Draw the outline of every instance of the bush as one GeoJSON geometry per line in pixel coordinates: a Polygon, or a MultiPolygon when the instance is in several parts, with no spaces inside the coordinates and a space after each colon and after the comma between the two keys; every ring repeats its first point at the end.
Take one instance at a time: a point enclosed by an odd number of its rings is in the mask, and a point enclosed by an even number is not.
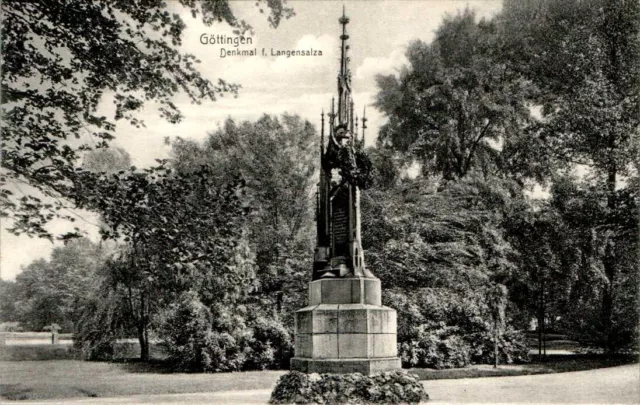
{"type": "MultiPolygon", "coordinates": [[[[407,293],[399,290],[383,291],[384,303],[398,311],[398,351],[404,366],[411,367],[430,367],[440,369],[462,367],[474,363],[492,364],[494,356],[494,342],[492,325],[483,293],[473,292],[463,294],[444,289],[425,288],[407,293]]],[[[530,361],[525,336],[507,325],[506,330],[501,333],[498,345],[501,364],[530,361]]]]}
{"type": "Polygon", "coordinates": [[[444,369],[464,367],[470,364],[470,347],[460,336],[452,335],[447,336],[447,331],[439,331],[433,332],[424,328],[423,327],[417,339],[409,342],[403,342],[399,344],[399,355],[404,366],[409,367],[425,367],[439,369],[444,369]]]}
{"type": "Polygon", "coordinates": [[[110,290],[106,283],[99,288],[100,293],[82,303],[83,308],[75,325],[75,332],[72,339],[74,347],[82,353],[82,357],[87,360],[107,361],[112,360],[116,357],[116,343],[118,339],[134,335],[127,317],[122,308],[127,308],[124,304],[124,298],[119,292],[110,290]]]}
{"type": "Polygon", "coordinates": [[[251,352],[245,368],[262,370],[267,369],[279,369],[288,368],[290,358],[293,357],[294,348],[293,341],[289,332],[279,320],[261,318],[254,321],[251,325],[253,331],[253,335],[250,342],[251,352]]]}
{"type": "Polygon", "coordinates": [[[365,376],[359,373],[345,374],[306,374],[294,371],[280,377],[277,384],[272,393],[270,403],[275,404],[295,403],[300,404],[316,403],[321,404],[354,404],[377,403],[393,404],[402,403],[418,403],[428,399],[426,392],[416,376],[398,371],[381,373],[371,376],[365,376]]]}
{"type": "Polygon", "coordinates": [[[203,304],[193,291],[181,295],[177,302],[169,306],[167,310],[158,317],[157,321],[159,333],[163,341],[162,345],[167,353],[167,359],[177,370],[189,371],[219,372],[288,367],[288,362],[293,354],[293,342],[290,334],[279,320],[257,317],[250,321],[246,320],[246,311],[241,306],[231,309],[220,306],[209,307],[203,304]]]}
{"type": "Polygon", "coordinates": [[[102,338],[98,336],[92,336],[94,338],[74,340],[74,347],[80,352],[83,359],[95,361],[110,361],[115,359],[115,347],[116,341],[109,336],[102,338]]]}
{"type": "Polygon", "coordinates": [[[186,371],[203,371],[208,372],[237,371],[242,369],[246,360],[246,353],[249,349],[247,344],[249,336],[236,329],[230,328],[226,331],[213,330],[213,313],[202,303],[194,292],[188,292],[181,295],[177,302],[170,305],[159,321],[160,327],[160,334],[164,340],[163,344],[168,355],[168,359],[177,370],[186,371]]]}
{"type": "MultiPolygon", "coordinates": [[[[499,335],[498,345],[499,364],[526,363],[530,361],[529,348],[525,333],[508,328],[499,335]]],[[[465,337],[471,348],[471,361],[476,364],[494,364],[494,342],[493,331],[487,329],[481,332],[471,334],[465,337]]]]}
{"type": "Polygon", "coordinates": [[[115,359],[115,351],[117,339],[120,337],[115,330],[110,327],[109,323],[103,323],[106,313],[96,306],[92,306],[85,309],[84,315],[78,323],[77,330],[72,336],[74,348],[80,352],[83,359],[97,361],[109,361],[115,359]],[[91,309],[97,310],[92,313],[91,309]]]}

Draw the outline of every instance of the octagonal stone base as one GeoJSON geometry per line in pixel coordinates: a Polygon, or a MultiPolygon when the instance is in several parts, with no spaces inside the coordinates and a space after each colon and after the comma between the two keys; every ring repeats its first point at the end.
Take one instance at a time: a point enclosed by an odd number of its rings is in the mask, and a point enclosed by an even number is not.
{"type": "Polygon", "coordinates": [[[291,370],[305,372],[351,373],[358,372],[368,375],[377,372],[391,370],[400,368],[400,361],[397,357],[397,322],[395,310],[381,305],[380,283],[379,279],[354,278],[352,279],[323,279],[310,282],[309,295],[310,305],[296,312],[295,356],[291,362],[291,370]]]}

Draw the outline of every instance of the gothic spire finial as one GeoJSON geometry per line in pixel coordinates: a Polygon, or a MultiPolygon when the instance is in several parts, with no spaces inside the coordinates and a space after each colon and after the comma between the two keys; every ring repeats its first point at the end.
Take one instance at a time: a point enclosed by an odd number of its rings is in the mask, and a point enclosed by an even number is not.
{"type": "Polygon", "coordinates": [[[324,110],[325,109],[322,109],[321,116],[321,141],[320,146],[321,160],[321,162],[324,156],[324,134],[325,120],[324,115],[325,117],[324,110]]]}
{"type": "Polygon", "coordinates": [[[365,144],[365,133],[366,127],[367,129],[366,123],[368,120],[366,117],[366,107],[367,106],[363,107],[362,127],[362,145],[364,148],[365,144]]]}
{"type": "Polygon", "coordinates": [[[353,136],[354,141],[357,141],[358,125],[358,116],[356,114],[354,121],[355,125],[354,138],[353,136]]]}
{"type": "Polygon", "coordinates": [[[348,54],[349,47],[346,42],[349,37],[346,30],[346,26],[349,22],[349,19],[346,15],[345,7],[343,5],[343,15],[339,18],[339,22],[342,26],[341,45],[341,51],[340,70],[338,78],[338,92],[339,96],[338,101],[338,125],[344,125],[345,130],[352,130],[353,128],[352,117],[350,113],[351,103],[351,79],[348,64],[349,59],[348,54]]]}

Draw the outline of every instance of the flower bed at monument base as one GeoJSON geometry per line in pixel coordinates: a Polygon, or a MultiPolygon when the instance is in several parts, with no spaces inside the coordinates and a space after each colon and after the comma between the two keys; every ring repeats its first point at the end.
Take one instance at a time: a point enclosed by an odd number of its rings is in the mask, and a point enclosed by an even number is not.
{"type": "Polygon", "coordinates": [[[365,404],[386,403],[399,404],[404,403],[415,404],[427,400],[428,396],[417,377],[402,371],[384,372],[370,376],[366,376],[359,373],[345,374],[309,374],[293,371],[280,377],[271,395],[270,404],[365,404]]]}

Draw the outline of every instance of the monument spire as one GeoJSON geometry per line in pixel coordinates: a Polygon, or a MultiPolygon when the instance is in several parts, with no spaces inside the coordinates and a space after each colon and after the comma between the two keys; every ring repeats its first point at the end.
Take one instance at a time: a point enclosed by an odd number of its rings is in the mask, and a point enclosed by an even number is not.
{"type": "MultiPolygon", "coordinates": [[[[324,147],[324,114],[322,118],[321,134],[323,143],[317,199],[317,242],[314,254],[312,280],[309,284],[309,305],[296,312],[295,357],[291,359],[291,369],[307,373],[351,373],[356,372],[368,375],[381,371],[400,369],[400,360],[397,356],[396,312],[392,309],[382,306],[380,281],[365,265],[361,239],[360,187],[365,185],[360,170],[368,160],[361,149],[358,132],[358,125],[351,96],[351,79],[348,67],[349,62],[346,25],[349,21],[344,9],[339,21],[342,26],[340,68],[338,78],[338,100],[337,111],[333,98],[328,116],[328,141],[324,147]]],[[[363,137],[366,119],[363,114],[363,137]]]]}
{"type": "Polygon", "coordinates": [[[325,120],[324,115],[325,117],[324,110],[325,109],[322,109],[321,116],[321,143],[320,147],[321,155],[321,162],[324,154],[324,136],[325,120]]]}
{"type": "Polygon", "coordinates": [[[343,7],[343,15],[339,19],[339,21],[342,26],[342,33],[340,37],[341,41],[341,53],[340,72],[338,78],[338,92],[339,96],[338,103],[338,125],[343,126],[343,124],[347,130],[352,126],[351,119],[349,115],[351,107],[351,75],[348,67],[349,57],[348,53],[349,49],[347,42],[349,38],[346,27],[350,20],[346,15],[344,5],[343,7]]]}
{"type": "Polygon", "coordinates": [[[360,155],[359,121],[355,114],[354,103],[351,96],[351,74],[349,70],[348,38],[346,26],[349,20],[343,7],[343,13],[339,20],[341,27],[341,52],[340,67],[337,79],[338,100],[336,105],[333,98],[329,115],[328,143],[324,145],[324,116],[322,116],[321,137],[322,135],[321,162],[317,211],[317,222],[318,242],[314,255],[314,268],[313,279],[337,277],[353,277],[376,278],[365,266],[361,240],[360,199],[360,190],[351,168],[357,166],[360,155]]]}

